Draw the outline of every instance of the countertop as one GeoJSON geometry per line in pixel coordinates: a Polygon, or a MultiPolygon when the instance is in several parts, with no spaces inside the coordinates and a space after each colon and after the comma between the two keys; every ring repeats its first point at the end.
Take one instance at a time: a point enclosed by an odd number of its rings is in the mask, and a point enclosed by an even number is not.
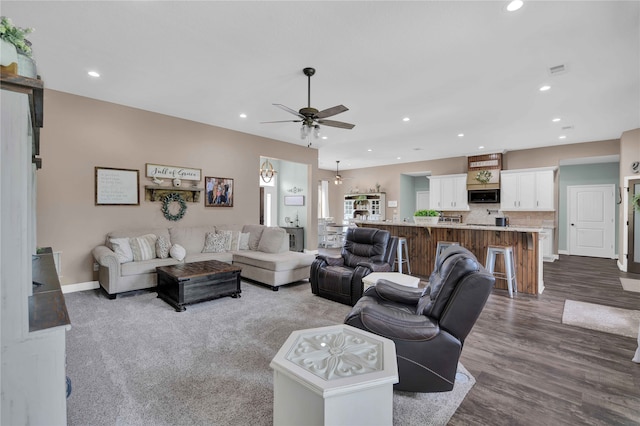
{"type": "Polygon", "coordinates": [[[440,222],[436,224],[423,225],[410,222],[399,222],[377,221],[355,221],[356,224],[364,223],[369,224],[376,224],[390,226],[407,226],[414,227],[437,228],[469,229],[476,230],[502,231],[505,232],[517,232],[538,233],[543,232],[543,227],[533,227],[517,225],[511,225],[504,227],[492,225],[469,224],[465,223],[440,222]]]}

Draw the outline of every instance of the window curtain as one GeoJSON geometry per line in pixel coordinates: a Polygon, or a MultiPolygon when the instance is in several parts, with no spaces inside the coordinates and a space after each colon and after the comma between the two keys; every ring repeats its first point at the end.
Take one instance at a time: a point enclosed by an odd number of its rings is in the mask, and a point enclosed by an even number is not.
{"type": "Polygon", "coordinates": [[[318,218],[330,217],[329,204],[329,192],[328,190],[329,186],[329,182],[326,180],[320,180],[318,187],[318,218]]]}

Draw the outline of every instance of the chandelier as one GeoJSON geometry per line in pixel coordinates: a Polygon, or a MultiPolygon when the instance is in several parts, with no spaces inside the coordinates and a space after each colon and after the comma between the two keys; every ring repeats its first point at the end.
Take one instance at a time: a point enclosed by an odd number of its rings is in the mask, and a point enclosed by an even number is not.
{"type": "Polygon", "coordinates": [[[271,182],[277,172],[278,171],[275,171],[273,166],[271,162],[267,159],[265,159],[265,161],[261,164],[260,169],[260,176],[263,182],[267,183],[271,182]]]}
{"type": "Polygon", "coordinates": [[[334,182],[335,185],[341,185],[342,183],[342,178],[340,174],[339,173],[339,160],[336,160],[336,174],[334,182]]]}

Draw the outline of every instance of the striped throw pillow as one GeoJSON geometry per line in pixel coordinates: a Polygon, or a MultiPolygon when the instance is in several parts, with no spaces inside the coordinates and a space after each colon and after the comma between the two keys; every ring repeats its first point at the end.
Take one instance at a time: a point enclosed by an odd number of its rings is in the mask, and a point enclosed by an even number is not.
{"type": "Polygon", "coordinates": [[[148,234],[138,237],[130,238],[129,242],[133,253],[133,261],[141,261],[154,259],[156,256],[156,244],[157,236],[153,234],[148,234]]]}

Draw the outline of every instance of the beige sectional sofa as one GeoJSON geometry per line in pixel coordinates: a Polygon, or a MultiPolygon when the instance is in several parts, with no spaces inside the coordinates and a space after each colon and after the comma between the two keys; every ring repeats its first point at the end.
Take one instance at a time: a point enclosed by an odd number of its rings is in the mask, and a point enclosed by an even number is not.
{"type": "Polygon", "coordinates": [[[157,228],[113,231],[106,235],[105,243],[94,248],[92,254],[98,264],[98,280],[101,286],[112,299],[119,293],[141,289],[156,287],[156,267],[209,260],[216,260],[236,265],[242,268],[241,276],[271,286],[275,292],[282,285],[308,279],[310,275],[310,266],[316,256],[309,254],[289,251],[289,237],[284,229],[259,225],[214,225],[208,226],[157,228]],[[171,255],[164,258],[157,257],[162,253],[166,255],[166,249],[159,248],[160,238],[171,247],[171,255]],[[123,243],[133,249],[133,257],[122,249],[123,243]],[[155,251],[149,252],[149,246],[155,241],[155,251]],[[148,241],[145,247],[140,241],[148,241]]]}

